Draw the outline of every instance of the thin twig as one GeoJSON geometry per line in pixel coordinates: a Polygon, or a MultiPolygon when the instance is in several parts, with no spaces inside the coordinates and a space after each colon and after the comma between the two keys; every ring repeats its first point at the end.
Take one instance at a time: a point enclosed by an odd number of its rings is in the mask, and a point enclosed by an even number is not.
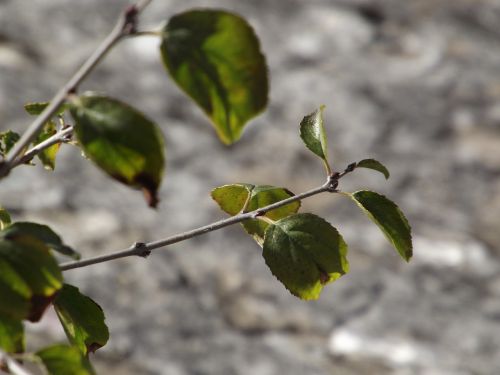
{"type": "Polygon", "coordinates": [[[10,169],[17,167],[18,165],[26,163],[30,161],[38,154],[44,150],[56,144],[61,143],[67,142],[70,138],[73,132],[73,126],[69,126],[60,130],[53,135],[30,149],[20,157],[15,160],[12,165],[10,169]]]}
{"type": "MultiPolygon", "coordinates": [[[[18,375],[32,375],[32,373],[23,368],[23,367],[6,353],[4,351],[0,350],[0,364],[5,364],[7,367],[8,372],[9,370],[9,374],[18,375]]],[[[0,374],[4,374],[4,372],[0,370],[0,374]]]]}
{"type": "Polygon", "coordinates": [[[152,0],[139,0],[135,5],[127,7],[120,15],[116,24],[112,30],[94,52],[83,64],[78,70],[60,90],[55,95],[50,101],[49,105],[44,110],[31,124],[11,150],[0,165],[0,178],[6,176],[13,167],[19,164],[15,161],[23,151],[32,141],[47,121],[56,113],[58,109],[66,100],[68,95],[74,92],[82,81],[87,77],[103,58],[115,45],[119,41],[124,37],[134,32],[138,15],[152,0]]]}
{"type": "Polygon", "coordinates": [[[300,194],[291,197],[258,209],[247,213],[241,213],[231,217],[182,233],[159,240],[147,243],[136,243],[126,249],[105,255],[73,262],[64,263],[60,265],[60,269],[64,271],[110,261],[131,256],[137,256],[146,257],[154,250],[179,242],[229,226],[238,223],[261,216],[270,211],[288,204],[297,201],[325,192],[336,192],[335,188],[338,183],[338,176],[330,176],[325,184],[321,186],[300,194]]]}

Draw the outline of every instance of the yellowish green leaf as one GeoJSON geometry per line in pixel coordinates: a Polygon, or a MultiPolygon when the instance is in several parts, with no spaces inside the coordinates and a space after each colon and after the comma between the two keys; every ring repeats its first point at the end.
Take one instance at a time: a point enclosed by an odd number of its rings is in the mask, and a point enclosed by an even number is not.
{"type": "Polygon", "coordinates": [[[230,144],[238,140],[246,123],[258,114],[266,107],[268,99],[268,77],[265,59],[260,50],[259,42],[251,26],[240,16],[225,11],[204,9],[185,12],[172,17],[165,27],[163,40],[160,48],[163,61],[166,68],[179,87],[196,102],[212,121],[218,135],[223,143],[230,144]]]}

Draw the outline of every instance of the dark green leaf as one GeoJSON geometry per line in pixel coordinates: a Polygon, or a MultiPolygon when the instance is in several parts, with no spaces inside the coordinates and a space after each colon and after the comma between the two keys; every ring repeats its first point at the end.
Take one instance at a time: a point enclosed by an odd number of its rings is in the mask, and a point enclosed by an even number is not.
{"type": "Polygon", "coordinates": [[[11,224],[11,219],[10,215],[7,210],[6,210],[0,206],[0,230],[2,230],[6,228],[7,226],[11,224]]]}
{"type": "Polygon", "coordinates": [[[356,168],[366,168],[378,171],[384,175],[386,179],[388,179],[390,175],[389,171],[388,170],[383,164],[378,161],[374,159],[365,159],[363,160],[362,160],[356,164],[356,168]]]}
{"type": "Polygon", "coordinates": [[[278,278],[292,294],[302,299],[317,299],[324,285],[337,279],[349,270],[347,259],[347,246],[342,237],[335,228],[322,218],[309,213],[291,215],[278,221],[274,224],[269,225],[266,231],[263,249],[263,256],[272,273],[278,278]]]}
{"type": "Polygon", "coordinates": [[[62,254],[77,260],[80,259],[80,254],[78,253],[70,247],[64,244],[59,236],[48,226],[31,222],[16,222],[0,232],[0,237],[5,239],[14,240],[19,237],[28,236],[33,236],[50,248],[62,254]]]}
{"type": "Polygon", "coordinates": [[[56,345],[40,350],[36,354],[42,361],[47,371],[51,375],[93,375],[95,373],[89,361],[78,349],[78,348],[65,345],[56,345]]]}
{"type": "Polygon", "coordinates": [[[10,130],[8,130],[4,132],[0,132],[0,156],[5,156],[11,149],[20,138],[19,134],[10,130]]]}
{"type": "MultiPolygon", "coordinates": [[[[55,166],[55,160],[58,150],[59,152],[60,143],[57,143],[41,151],[37,155],[40,160],[45,168],[50,170],[54,170],[55,166]]],[[[55,122],[49,121],[45,125],[42,131],[38,134],[36,141],[32,144],[38,144],[44,141],[52,136],[57,133],[55,122]]]]}
{"type": "Polygon", "coordinates": [[[17,319],[14,319],[6,315],[0,314],[0,349],[8,353],[20,353],[24,352],[25,345],[24,332],[24,327],[21,321],[17,319]]]}
{"type": "MultiPolygon", "coordinates": [[[[323,111],[325,107],[321,106],[319,109],[304,117],[300,124],[300,134],[302,139],[305,144],[312,152],[318,156],[328,165],[327,138],[323,122],[323,111]]],[[[328,170],[330,171],[330,167],[328,166],[328,170]]]]}
{"type": "Polygon", "coordinates": [[[258,114],[266,107],[268,98],[268,77],[265,59],[260,50],[259,42],[251,26],[240,16],[220,10],[193,10],[173,16],[165,27],[163,40],[160,48],[163,61],[169,73],[180,87],[184,91],[199,105],[212,121],[219,137],[224,144],[231,144],[240,138],[245,123],[258,114]]]}
{"type": "Polygon", "coordinates": [[[85,355],[89,352],[94,352],[98,349],[106,344],[109,338],[109,331],[104,321],[105,319],[103,311],[99,305],[90,298],[82,294],[76,287],[66,284],[59,293],[54,303],[55,310],[62,324],[68,338],[72,344],[79,348],[81,352],[85,355]]]}
{"type": "Polygon", "coordinates": [[[58,291],[62,286],[62,275],[57,263],[46,246],[38,239],[29,235],[21,235],[9,240],[5,239],[0,240],[0,267],[2,271],[0,275],[0,300],[8,302],[0,304],[0,309],[14,318],[22,319],[26,318],[31,321],[38,321],[47,307],[52,301],[58,291]]]}
{"type": "Polygon", "coordinates": [[[89,158],[111,177],[129,186],[142,189],[149,205],[154,208],[158,201],[157,192],[162,179],[165,159],[163,137],[157,126],[140,112],[126,104],[110,98],[93,94],[87,94],[76,99],[71,108],[71,113],[75,121],[75,131],[79,142],[85,154],[89,158]]]}
{"type": "MultiPolygon", "coordinates": [[[[222,210],[233,216],[241,212],[249,212],[291,197],[295,194],[286,189],[267,185],[256,186],[249,184],[233,184],[219,187],[213,190],[211,194],[213,199],[218,203],[222,210]]],[[[262,246],[265,230],[269,224],[263,220],[255,219],[251,219],[241,223],[246,231],[253,236],[256,241],[262,246]]],[[[271,211],[267,212],[264,216],[272,220],[278,220],[295,213],[300,209],[300,201],[296,201],[289,204],[271,211]]]]}
{"type": "Polygon", "coordinates": [[[396,204],[382,195],[371,191],[359,191],[348,195],[363,209],[367,216],[377,224],[391,244],[392,244],[404,260],[409,261],[413,254],[412,245],[411,228],[406,218],[396,204]]]}
{"type": "MultiPolygon", "coordinates": [[[[35,115],[36,116],[41,114],[49,104],[49,102],[31,102],[25,104],[24,107],[27,113],[31,115],[35,115]]],[[[62,104],[56,113],[57,115],[61,115],[68,109],[68,105],[66,104],[62,104]]]]}

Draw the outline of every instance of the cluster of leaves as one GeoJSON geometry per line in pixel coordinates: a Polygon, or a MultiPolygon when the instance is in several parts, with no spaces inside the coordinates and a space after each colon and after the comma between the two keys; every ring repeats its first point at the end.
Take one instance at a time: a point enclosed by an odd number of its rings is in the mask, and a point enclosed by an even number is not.
{"type": "MultiPolygon", "coordinates": [[[[160,53],[163,64],[171,77],[183,91],[197,103],[210,119],[220,140],[225,144],[232,144],[240,138],[245,124],[266,108],[268,97],[268,77],[265,59],[260,50],[259,42],[251,26],[238,15],[219,10],[193,10],[173,16],[160,32],[161,38],[160,53]]],[[[70,100],[59,108],[54,119],[47,122],[34,143],[38,144],[57,133],[57,122],[63,129],[65,112],[70,114],[75,131],[73,143],[81,148],[84,154],[109,176],[131,187],[143,190],[148,204],[154,208],[158,202],[157,193],[163,177],[165,158],[165,148],[163,136],[158,126],[144,114],[126,103],[99,93],[89,92],[79,95],[71,95],[70,100]]],[[[56,156],[61,141],[37,154],[44,166],[49,169],[54,169],[56,156]]],[[[0,135],[0,156],[5,156],[19,138],[19,134],[9,131],[0,135]]],[[[25,110],[32,115],[40,115],[47,106],[47,102],[25,104],[25,110]]]]}
{"type": "MultiPolygon", "coordinates": [[[[65,284],[54,252],[77,259],[80,255],[63,243],[60,237],[49,227],[31,222],[11,222],[8,212],[0,208],[0,350],[7,353],[23,353],[25,349],[23,320],[38,322],[48,307],[53,305],[71,345],[58,345],[43,349],[34,354],[37,362],[42,363],[49,374],[73,373],[90,374],[94,371],[88,361],[88,354],[105,345],[109,336],[102,310],[97,303],[83,294],[74,286],[65,284]]],[[[230,144],[238,140],[246,123],[266,107],[268,95],[268,77],[265,59],[260,50],[259,42],[251,26],[239,16],[225,11],[205,9],[189,11],[173,16],[159,33],[161,38],[160,55],[166,70],[179,87],[198,104],[212,122],[218,136],[224,144],[230,144]]],[[[154,208],[158,202],[158,191],[165,167],[165,146],[161,130],[150,118],[128,104],[100,93],[88,92],[80,95],[72,94],[45,125],[32,144],[35,148],[69,126],[73,127],[73,139],[60,139],[36,153],[45,168],[53,170],[57,153],[62,143],[71,143],[79,147],[83,154],[110,177],[133,188],[142,189],[148,204],[154,208]]],[[[5,157],[20,137],[16,132],[8,131],[0,134],[0,157],[5,157]]],[[[24,108],[31,115],[40,116],[49,102],[27,103],[24,108]]],[[[31,160],[23,160],[27,164],[32,164],[31,160]]]]}
{"type": "MultiPolygon", "coordinates": [[[[299,213],[300,202],[293,202],[289,204],[242,223],[246,232],[251,235],[262,248],[265,261],[271,271],[293,295],[306,300],[319,298],[323,286],[338,279],[349,271],[349,264],[347,260],[347,245],[337,229],[322,218],[311,213],[299,213]]],[[[404,260],[409,261],[412,255],[411,229],[403,213],[391,200],[375,192],[362,190],[352,193],[347,193],[336,190],[336,186],[332,186],[332,190],[352,199],[362,210],[381,230],[404,260]]],[[[293,196],[288,189],[270,186],[257,186],[249,184],[232,184],[219,187],[212,191],[212,197],[219,205],[222,210],[231,215],[253,211],[293,196]]],[[[339,173],[332,173],[327,154],[327,138],[323,122],[323,107],[304,117],[300,125],[301,137],[307,147],[323,161],[332,183],[338,183],[339,173]]],[[[345,172],[350,172],[357,168],[368,168],[381,172],[387,179],[389,175],[387,168],[375,159],[365,159],[359,162],[351,164],[345,172]]]]}
{"type": "Polygon", "coordinates": [[[91,368],[86,355],[96,350],[107,342],[109,335],[104,319],[103,311],[94,301],[80,292],[77,287],[64,283],[61,271],[54,256],[54,252],[78,260],[80,255],[70,247],[64,244],[59,236],[47,226],[30,222],[11,222],[9,214],[1,208],[0,214],[0,295],[2,303],[0,305],[0,349],[9,353],[24,353],[25,347],[23,320],[34,322],[39,321],[49,305],[53,306],[72,345],[58,345],[42,349],[34,354],[50,373],[59,373],[57,369],[63,365],[67,369],[91,368]]]}
{"type": "MultiPolygon", "coordinates": [[[[88,356],[108,342],[109,334],[102,309],[95,301],[81,293],[77,287],[65,283],[57,258],[61,256],[79,259],[80,255],[70,247],[48,226],[30,222],[12,222],[8,212],[0,207],[0,352],[37,362],[50,374],[94,374],[88,356]],[[23,321],[38,322],[50,305],[55,309],[70,344],[50,346],[26,356],[23,321]]],[[[218,10],[195,10],[179,14],[171,18],[161,32],[160,52],[163,64],[175,82],[210,118],[218,136],[225,145],[238,140],[246,123],[266,107],[268,94],[267,68],[256,35],[246,21],[234,14],[218,10]]],[[[86,157],[113,179],[144,192],[148,204],[154,208],[158,202],[158,191],[165,167],[165,146],[161,130],[150,118],[128,104],[102,94],[90,92],[82,94],[72,94],[45,125],[33,143],[34,147],[49,141],[69,126],[73,129],[73,139],[58,139],[36,153],[45,168],[54,169],[56,156],[61,144],[69,142],[79,147],[86,157]]],[[[311,213],[299,213],[300,199],[261,214],[242,223],[243,227],[263,249],[263,256],[271,271],[291,293],[303,299],[317,299],[324,286],[348,272],[347,245],[338,231],[325,220],[311,213]]],[[[341,193],[354,201],[380,228],[401,256],[408,261],[412,254],[410,227],[404,216],[394,203],[376,192],[358,191],[353,193],[341,193]]],[[[289,190],[278,187],[239,183],[218,187],[212,191],[212,196],[222,210],[232,216],[261,209],[294,196],[289,190]]],[[[331,184],[327,191],[336,192],[340,174],[333,171],[328,161],[326,136],[321,108],[303,118],[300,127],[301,136],[306,146],[323,161],[331,184]]],[[[0,156],[4,157],[20,138],[15,132],[0,133],[0,156]]],[[[375,159],[366,159],[349,166],[345,173],[360,167],[374,169],[389,177],[387,169],[375,159]]],[[[32,115],[39,115],[48,106],[47,102],[26,104],[25,110],[32,115]]],[[[8,365],[0,360],[0,370],[9,370],[8,365]]]]}

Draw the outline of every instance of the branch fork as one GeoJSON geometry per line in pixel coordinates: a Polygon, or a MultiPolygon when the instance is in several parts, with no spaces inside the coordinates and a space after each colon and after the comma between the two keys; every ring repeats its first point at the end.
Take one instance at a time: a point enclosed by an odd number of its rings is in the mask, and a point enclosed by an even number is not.
{"type": "Polygon", "coordinates": [[[123,38],[134,34],[137,30],[138,16],[152,0],[140,0],[133,5],[127,7],[122,13],[113,29],[93,53],[67,82],[54,96],[50,101],[49,104],[43,111],[31,124],[5,158],[4,160],[0,161],[0,178],[7,176],[13,168],[23,163],[22,161],[26,156],[21,154],[29,145],[41,130],[45,123],[53,117],[62,104],[68,100],[68,96],[74,94],[80,84],[94,69],[113,47],[123,38]]]}

